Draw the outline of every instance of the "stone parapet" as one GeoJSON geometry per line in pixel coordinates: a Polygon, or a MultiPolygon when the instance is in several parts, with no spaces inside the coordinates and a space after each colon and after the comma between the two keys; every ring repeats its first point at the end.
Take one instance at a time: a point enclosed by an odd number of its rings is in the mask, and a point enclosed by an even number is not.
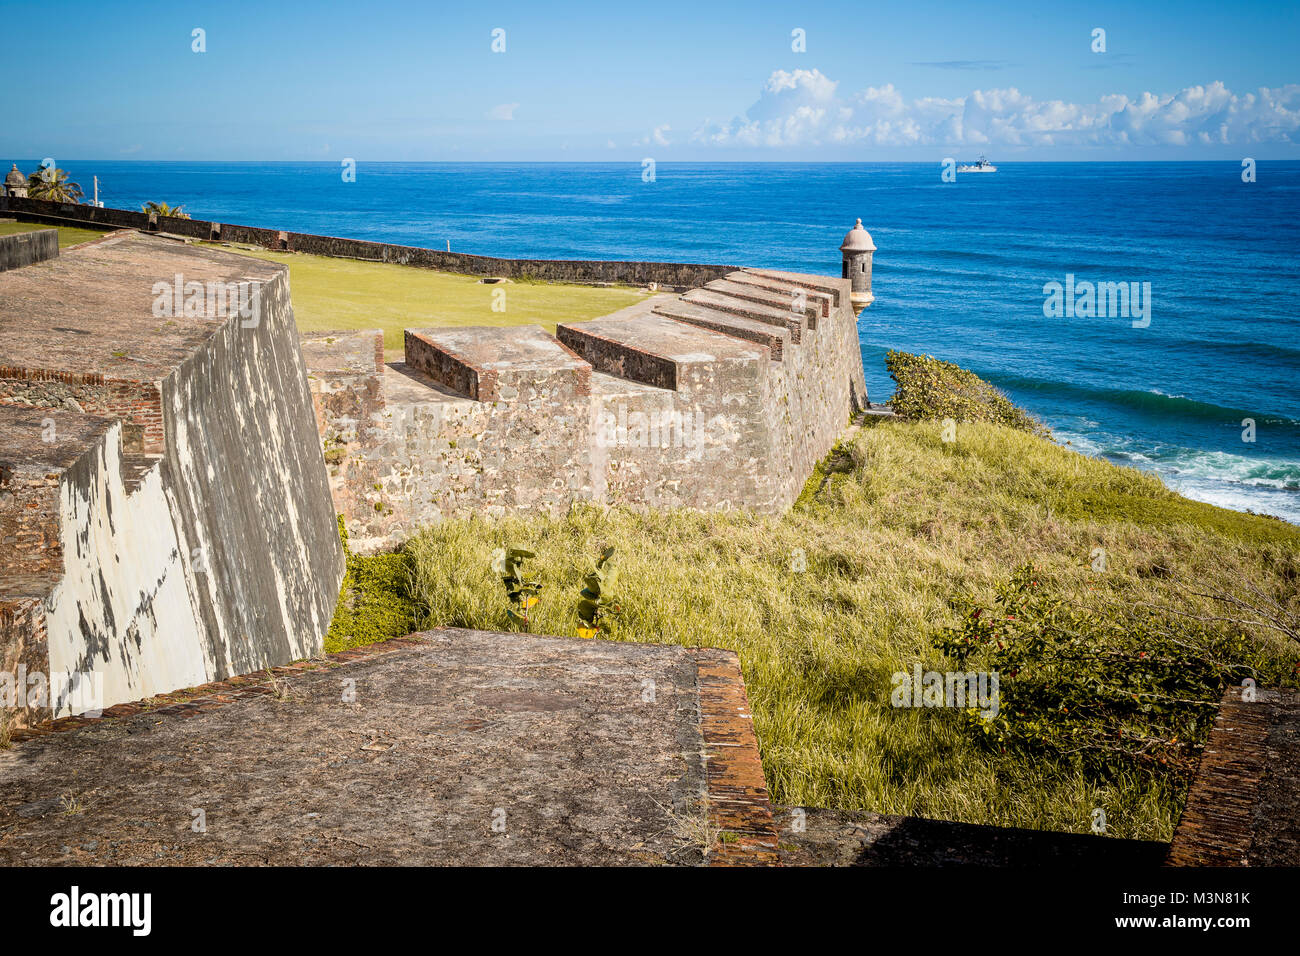
{"type": "Polygon", "coordinates": [[[362,552],[394,547],[421,526],[454,515],[539,511],[557,515],[577,501],[655,508],[782,510],[793,503],[816,462],[828,452],[853,414],[867,405],[860,350],[847,280],[743,269],[682,296],[660,295],[591,322],[559,324],[554,338],[537,326],[408,329],[405,362],[383,366],[381,331],[308,333],[302,340],[336,506],[345,518],[353,547],[362,552]]]}

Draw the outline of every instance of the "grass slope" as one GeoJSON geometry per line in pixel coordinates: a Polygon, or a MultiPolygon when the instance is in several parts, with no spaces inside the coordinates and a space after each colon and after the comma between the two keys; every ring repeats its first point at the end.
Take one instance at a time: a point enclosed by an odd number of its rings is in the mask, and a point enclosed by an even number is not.
{"type": "Polygon", "coordinates": [[[50,226],[42,224],[19,222],[0,222],[0,235],[9,235],[53,228],[57,230],[59,247],[63,249],[101,237],[106,234],[106,230],[101,230],[62,226],[50,226]]]}
{"type": "Polygon", "coordinates": [[[387,358],[396,359],[403,353],[403,329],[436,326],[509,326],[538,323],[553,333],[556,323],[589,320],[636,303],[646,296],[633,288],[602,287],[514,281],[497,285],[482,284],[476,278],[400,265],[251,249],[239,245],[231,251],[289,265],[295,318],[300,331],[383,328],[387,358]],[[506,312],[492,311],[494,290],[505,290],[506,312]]]}
{"type": "MultiPolygon", "coordinates": [[[[1221,616],[1222,608],[1185,590],[1259,588],[1300,616],[1300,530],[1283,522],[1189,501],[1167,490],[1156,477],[1078,454],[1043,437],[1036,423],[967,373],[904,356],[892,363],[914,420],[884,420],[861,430],[819,466],[793,510],[782,516],[576,508],[560,519],[519,516],[442,522],[417,534],[402,554],[355,560],[397,562],[374,578],[373,607],[409,600],[421,627],[447,625],[510,631],[505,595],[490,561],[495,548],[514,546],[537,552],[523,573],[544,583],[532,630],[575,637],[581,580],[605,545],[618,547],[620,614],[607,636],[617,640],[728,647],[740,655],[770,789],[778,803],[916,815],[995,825],[1089,832],[1096,807],[1105,809],[1110,836],[1168,840],[1185,796],[1185,776],[1118,763],[1101,773],[1053,758],[1000,754],[979,746],[957,710],[894,708],[890,703],[893,674],[920,664],[927,670],[959,670],[934,647],[940,630],[960,624],[967,600],[987,604],[1017,566],[1032,564],[1043,587],[1084,610],[1155,605],[1221,616]],[[1093,570],[1096,548],[1107,551],[1106,571],[1093,570]]],[[[1269,683],[1296,680],[1297,648],[1254,628],[1248,665],[1269,683]]],[[[395,621],[371,635],[394,637],[405,623],[395,621]]]]}
{"type": "Polygon", "coordinates": [[[449,521],[424,531],[408,547],[424,623],[509,630],[501,584],[489,567],[492,549],[512,544],[538,553],[529,570],[545,584],[533,630],[576,636],[575,607],[583,573],[607,543],[619,547],[621,619],[612,636],[619,640],[731,647],[741,658],[773,798],[782,803],[919,815],[981,823],[1088,832],[1094,807],[1105,807],[1112,836],[1167,840],[1184,796],[1176,785],[1127,770],[1104,782],[1052,763],[996,761],[975,747],[952,711],[896,709],[889,705],[892,674],[915,664],[948,670],[930,641],[936,630],[959,622],[958,598],[987,599],[1017,565],[1033,562],[1050,585],[1083,602],[1170,602],[1176,582],[1231,584],[1242,576],[1298,605],[1300,533],[1269,519],[1235,514],[1221,528],[1209,507],[1189,509],[1152,480],[1004,426],[969,423],[952,443],[941,440],[941,424],[895,422],[864,429],[846,450],[854,463],[784,517],[576,510],[564,518],[449,521]],[[1089,555],[1100,546],[1110,555],[1106,573],[1093,572],[1089,555]],[[1108,504],[1100,517],[1086,515],[1085,497],[1108,504]],[[1161,520],[1137,523],[1123,517],[1131,511],[1161,520]],[[795,571],[801,550],[808,570],[795,571]]]}

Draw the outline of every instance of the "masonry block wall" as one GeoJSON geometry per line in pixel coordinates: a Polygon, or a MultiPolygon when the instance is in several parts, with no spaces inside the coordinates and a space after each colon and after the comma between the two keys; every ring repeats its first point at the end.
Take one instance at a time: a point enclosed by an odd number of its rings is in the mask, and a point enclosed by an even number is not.
{"type": "Polygon", "coordinates": [[[336,506],[347,522],[350,541],[359,552],[394,547],[421,526],[450,515],[562,511],[577,501],[654,508],[782,510],[793,503],[817,460],[827,453],[853,413],[867,405],[861,357],[847,279],[741,269],[680,296],[658,296],[596,321],[560,325],[554,338],[539,327],[407,329],[405,362],[384,364],[380,331],[303,334],[302,344],[336,506]]]}
{"type": "MultiPolygon", "coordinates": [[[[8,674],[94,675],[95,705],[107,706],[288,662],[320,652],[341,581],[343,558],[283,267],[244,257],[126,233],[0,276],[0,658],[8,674]],[[226,305],[204,310],[207,292],[216,286],[257,289],[253,316],[226,305]],[[197,309],[158,310],[158,295],[179,277],[195,286],[197,309]]],[[[91,700],[53,695],[42,704],[19,708],[20,724],[81,712],[91,700]]]]}

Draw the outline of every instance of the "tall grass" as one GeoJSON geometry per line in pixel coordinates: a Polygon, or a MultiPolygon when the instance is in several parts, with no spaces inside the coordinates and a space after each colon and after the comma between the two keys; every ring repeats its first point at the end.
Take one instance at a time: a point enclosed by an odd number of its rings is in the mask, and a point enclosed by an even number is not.
{"type": "MultiPolygon", "coordinates": [[[[1110,835],[1167,840],[1184,797],[1178,784],[1129,769],[1092,777],[1066,764],[991,756],[975,747],[953,711],[890,707],[891,675],[915,664],[949,670],[930,640],[939,628],[957,623],[961,599],[991,600],[993,587],[1021,563],[1034,563],[1045,583],[1084,604],[1154,602],[1213,612],[1209,603],[1180,589],[1192,581],[1202,590],[1248,580],[1296,610],[1300,605],[1300,530],[1274,520],[1229,512],[1174,496],[1154,477],[1087,458],[1034,435],[996,424],[961,424],[955,442],[944,442],[938,422],[887,422],[862,430],[846,448],[852,468],[814,477],[797,507],[783,517],[577,508],[562,518],[523,517],[447,521],[419,533],[406,548],[422,624],[510,630],[503,591],[489,564],[496,547],[525,547],[537,553],[529,568],[544,584],[532,631],[576,636],[580,580],[605,545],[618,546],[620,616],[610,636],[618,640],[726,647],[740,654],[770,790],[780,803],[919,815],[980,823],[1087,832],[1095,807],[1105,808],[1110,835]],[[1090,557],[1099,546],[1107,551],[1107,571],[1094,571],[1090,557]]],[[[1260,634],[1259,649],[1275,674],[1288,673],[1296,651],[1260,634]]]]}

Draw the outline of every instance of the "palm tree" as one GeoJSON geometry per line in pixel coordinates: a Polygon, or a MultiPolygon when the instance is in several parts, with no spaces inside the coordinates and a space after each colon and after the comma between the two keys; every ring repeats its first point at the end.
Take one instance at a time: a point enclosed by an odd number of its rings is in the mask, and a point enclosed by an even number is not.
{"type": "Polygon", "coordinates": [[[28,176],[28,194],[29,198],[55,202],[72,203],[79,202],[84,195],[79,184],[69,181],[67,172],[58,168],[43,167],[28,176]]]}
{"type": "Polygon", "coordinates": [[[189,215],[183,211],[183,206],[171,207],[166,202],[155,202],[151,201],[142,206],[142,211],[149,213],[155,213],[160,217],[170,217],[184,219],[190,219],[189,215]]]}

